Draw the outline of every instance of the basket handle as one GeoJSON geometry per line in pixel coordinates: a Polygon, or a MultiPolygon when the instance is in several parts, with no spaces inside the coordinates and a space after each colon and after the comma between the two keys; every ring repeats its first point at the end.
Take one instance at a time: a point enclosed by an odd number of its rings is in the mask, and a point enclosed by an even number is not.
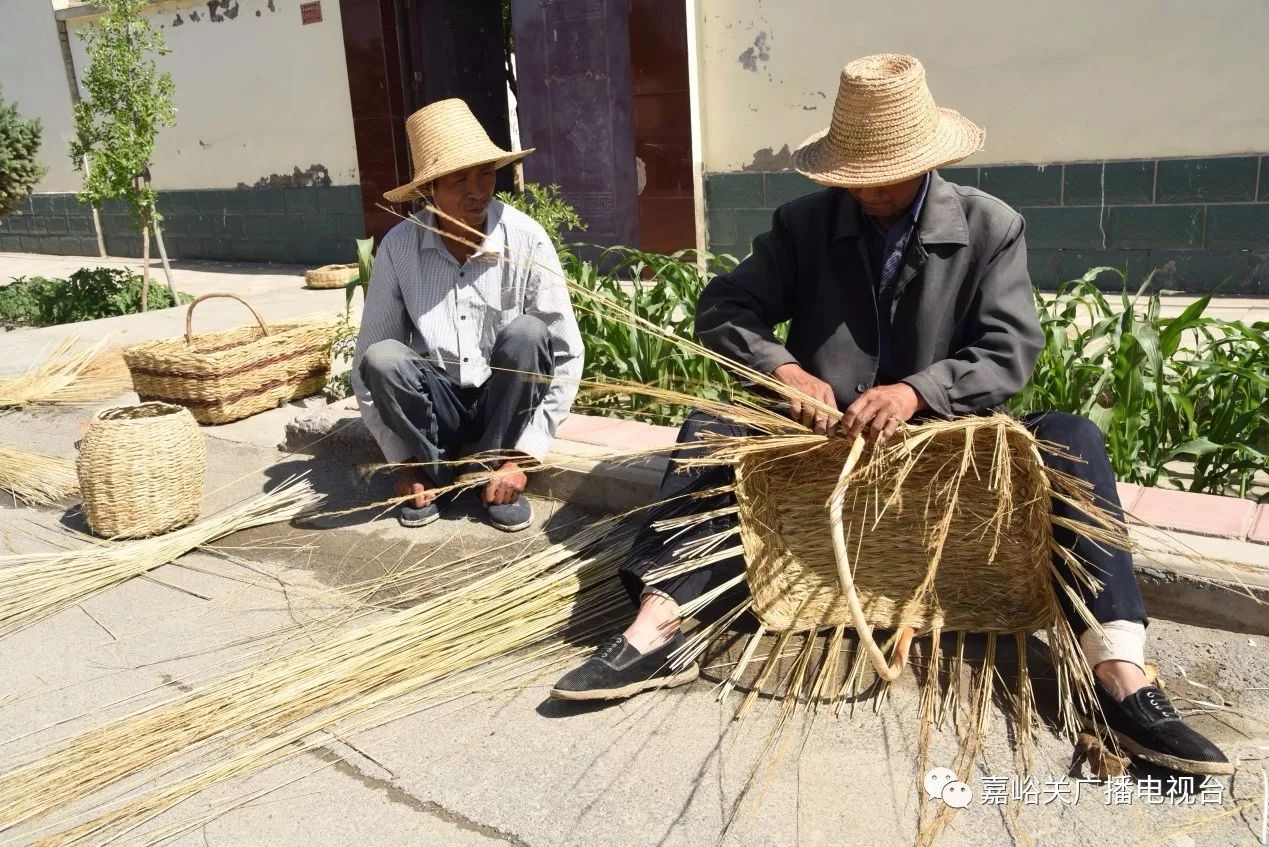
{"type": "Polygon", "coordinates": [[[258,323],[263,335],[269,335],[268,326],[260,315],[247,301],[235,294],[226,292],[213,292],[199,296],[191,302],[187,310],[185,338],[187,345],[193,345],[192,320],[195,307],[203,301],[214,298],[228,298],[236,300],[246,307],[251,313],[258,323]]]}
{"type": "Polygon", "coordinates": [[[874,638],[872,628],[865,617],[855,585],[844,535],[843,520],[844,501],[849,476],[857,464],[865,444],[863,436],[856,436],[829,502],[829,508],[833,546],[842,593],[846,600],[853,624],[879,678],[886,682],[894,681],[899,676],[906,658],[906,650],[901,650],[894,665],[890,664],[874,638]]]}

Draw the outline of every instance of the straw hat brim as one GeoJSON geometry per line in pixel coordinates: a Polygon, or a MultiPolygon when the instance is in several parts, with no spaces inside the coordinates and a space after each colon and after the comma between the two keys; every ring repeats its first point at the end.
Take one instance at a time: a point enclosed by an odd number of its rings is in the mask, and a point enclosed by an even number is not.
{"type": "Polygon", "coordinates": [[[427,172],[420,175],[410,182],[385,192],[383,196],[388,201],[394,203],[407,202],[422,197],[422,189],[429,183],[445,174],[492,162],[496,170],[516,162],[533,152],[536,147],[516,152],[498,151],[498,155],[494,155],[467,160],[439,172],[427,172]]]}
{"type": "Polygon", "coordinates": [[[985,131],[955,110],[938,107],[938,122],[931,142],[921,148],[915,149],[906,157],[874,160],[851,160],[829,135],[829,128],[818,132],[806,139],[793,154],[793,164],[796,170],[818,183],[834,187],[861,188],[893,184],[916,177],[928,171],[957,162],[982,149],[985,139],[985,131]]]}

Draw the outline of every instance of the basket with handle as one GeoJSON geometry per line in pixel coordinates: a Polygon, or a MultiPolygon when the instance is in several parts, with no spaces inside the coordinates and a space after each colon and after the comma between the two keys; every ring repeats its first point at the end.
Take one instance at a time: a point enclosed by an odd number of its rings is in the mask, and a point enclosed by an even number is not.
{"type": "Polygon", "coordinates": [[[1050,485],[1034,437],[1017,422],[997,416],[917,429],[921,439],[893,445],[890,461],[862,460],[864,441],[828,440],[815,449],[789,448],[786,455],[758,454],[738,462],[736,486],[748,582],[757,616],[769,630],[807,631],[842,625],[854,628],[880,676],[892,679],[898,668],[889,668],[871,635],[874,628],[896,631],[1032,632],[1049,626],[1062,615],[1051,571],[1050,485]]]}
{"type": "Polygon", "coordinates": [[[160,534],[187,524],[198,516],[202,498],[206,460],[204,437],[189,410],[168,403],[150,402],[101,410],[94,416],[82,441],[76,464],[86,520],[94,533],[107,538],[133,538],[160,534]]]}
{"type": "Polygon", "coordinates": [[[343,288],[350,282],[358,277],[360,266],[356,263],[348,264],[331,264],[307,271],[305,275],[306,287],[313,289],[330,289],[343,288]]]}
{"type": "Polygon", "coordinates": [[[337,318],[334,314],[315,315],[269,324],[245,300],[231,293],[213,293],[200,296],[188,306],[184,337],[143,343],[130,347],[123,353],[139,398],[185,406],[201,424],[219,424],[237,420],[319,392],[328,380],[332,340],[337,318]],[[257,323],[227,331],[194,335],[193,314],[199,304],[211,298],[229,298],[244,304],[257,323]]]}

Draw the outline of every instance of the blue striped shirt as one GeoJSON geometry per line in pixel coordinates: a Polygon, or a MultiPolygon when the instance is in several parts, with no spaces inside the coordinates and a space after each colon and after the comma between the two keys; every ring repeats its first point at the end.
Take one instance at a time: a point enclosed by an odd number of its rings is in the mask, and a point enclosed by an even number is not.
{"type": "MultiPolygon", "coordinates": [[[[481,386],[491,375],[488,359],[497,336],[517,315],[528,314],[543,320],[550,335],[555,364],[554,379],[514,448],[540,461],[546,457],[559,424],[567,416],[582,376],[583,346],[556,251],[541,226],[521,212],[494,199],[488,207],[484,243],[465,263],[459,263],[436,233],[405,220],[392,229],[378,247],[354,355],[351,380],[364,421],[390,463],[408,460],[414,451],[383,422],[360,376],[360,363],[366,349],[380,340],[398,339],[434,362],[462,387],[481,386]]],[[[435,227],[431,215],[420,219],[435,227]]]]}

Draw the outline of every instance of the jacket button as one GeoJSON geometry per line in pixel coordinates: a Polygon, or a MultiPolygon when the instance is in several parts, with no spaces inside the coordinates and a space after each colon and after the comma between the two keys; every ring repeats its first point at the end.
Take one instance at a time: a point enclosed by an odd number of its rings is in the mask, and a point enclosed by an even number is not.
{"type": "Polygon", "coordinates": [[[868,388],[867,384],[862,383],[858,383],[856,387],[856,391],[861,394],[865,392],[868,388]]]}

